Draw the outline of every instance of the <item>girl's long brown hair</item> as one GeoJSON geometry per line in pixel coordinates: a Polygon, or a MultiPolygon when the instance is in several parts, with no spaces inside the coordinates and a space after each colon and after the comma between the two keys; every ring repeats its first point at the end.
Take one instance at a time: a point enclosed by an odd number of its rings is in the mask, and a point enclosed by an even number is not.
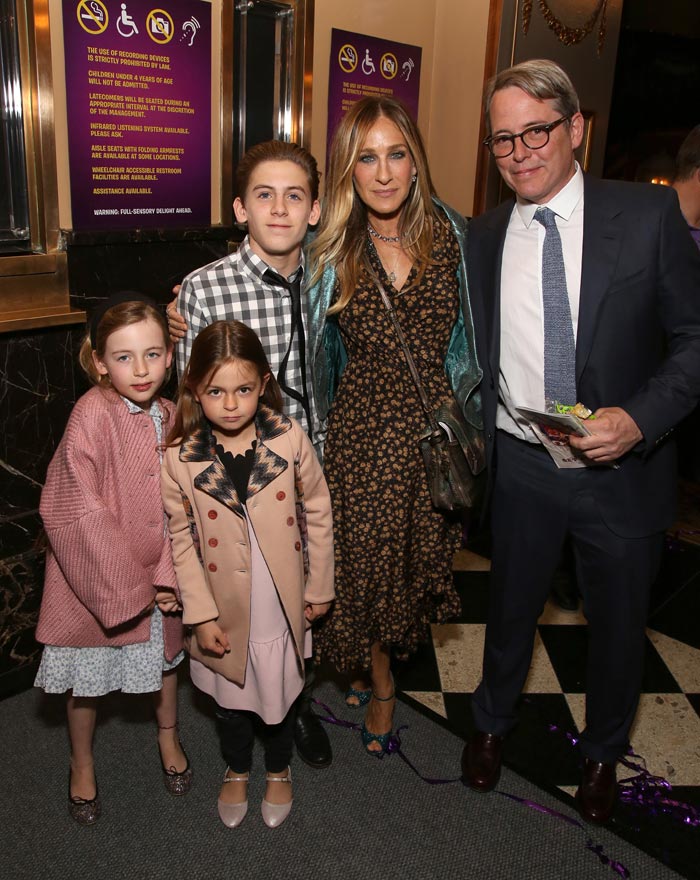
{"type": "Polygon", "coordinates": [[[269,363],[259,338],[251,328],[238,321],[216,321],[200,332],[193,343],[190,359],[180,382],[175,417],[165,445],[175,446],[188,439],[208,422],[196,397],[197,391],[208,383],[217,370],[225,364],[234,361],[245,361],[253,366],[261,379],[266,375],[270,376],[260,401],[279,413],[282,409],[282,398],[278,383],[272,374],[269,363]]]}

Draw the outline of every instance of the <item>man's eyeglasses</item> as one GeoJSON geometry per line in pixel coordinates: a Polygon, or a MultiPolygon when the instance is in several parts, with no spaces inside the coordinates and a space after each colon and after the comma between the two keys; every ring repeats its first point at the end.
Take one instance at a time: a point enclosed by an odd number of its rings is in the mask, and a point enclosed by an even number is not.
{"type": "Polygon", "coordinates": [[[483,145],[487,147],[495,158],[506,158],[514,152],[516,138],[520,138],[524,146],[529,149],[536,150],[543,148],[549,141],[551,132],[560,125],[572,117],[568,115],[549,123],[531,126],[516,134],[502,134],[492,135],[483,140],[483,145]]]}

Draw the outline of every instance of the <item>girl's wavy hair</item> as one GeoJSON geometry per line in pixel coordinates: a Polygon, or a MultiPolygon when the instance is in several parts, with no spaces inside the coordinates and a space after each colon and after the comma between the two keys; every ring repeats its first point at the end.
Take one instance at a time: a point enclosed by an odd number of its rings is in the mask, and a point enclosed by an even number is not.
{"type": "MultiPolygon", "coordinates": [[[[95,340],[94,349],[89,329],[82,343],[78,357],[81,366],[91,383],[105,389],[112,387],[110,376],[98,373],[92,355],[93,349],[100,360],[104,358],[107,340],[112,333],[124,327],[150,319],[156,322],[162,331],[166,352],[171,346],[166,320],[159,310],[152,305],[143,301],[134,300],[119,303],[108,309],[100,319],[95,332],[95,340]]],[[[171,367],[165,373],[164,385],[169,379],[171,367]]]]}
{"type": "Polygon", "coordinates": [[[260,401],[277,412],[282,411],[282,395],[276,379],[272,374],[266,354],[258,337],[252,329],[240,321],[215,321],[199,333],[193,343],[190,358],[179,385],[176,412],[166,442],[167,446],[176,446],[188,439],[208,422],[196,397],[198,390],[207,385],[218,369],[229,362],[244,361],[253,366],[261,379],[266,375],[270,376],[260,401]]]}
{"type": "Polygon", "coordinates": [[[362,150],[370,131],[379,118],[386,118],[397,126],[405,140],[416,171],[416,181],[411,187],[399,221],[399,233],[404,247],[413,261],[418,263],[418,284],[431,260],[435,222],[441,222],[432,199],[435,194],[423,142],[418,128],[406,106],[396,99],[385,97],[366,97],[352,105],[340,122],[333,138],[320,223],[317,235],[310,248],[311,269],[310,284],[317,283],[327,263],[334,266],[339,284],[339,298],[329,310],[329,314],[341,311],[351,300],[356,288],[361,266],[366,264],[367,209],[354,188],[353,175],[362,150]]]}

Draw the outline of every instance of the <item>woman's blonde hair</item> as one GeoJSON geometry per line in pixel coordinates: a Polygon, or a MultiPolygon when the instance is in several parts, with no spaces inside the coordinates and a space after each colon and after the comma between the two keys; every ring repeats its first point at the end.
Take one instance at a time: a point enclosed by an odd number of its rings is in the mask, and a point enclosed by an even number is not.
{"type": "Polygon", "coordinates": [[[201,406],[197,399],[197,393],[211,378],[221,366],[234,361],[244,361],[253,366],[261,380],[268,374],[269,378],[260,401],[279,413],[283,409],[282,395],[277,381],[271,372],[268,360],[258,336],[251,328],[241,322],[233,321],[217,321],[209,325],[197,335],[192,346],[191,355],[179,385],[176,413],[165,445],[175,446],[188,439],[207,422],[201,406]]]}
{"type": "Polygon", "coordinates": [[[399,233],[404,248],[419,268],[419,280],[431,260],[435,222],[439,220],[432,199],[435,192],[421,135],[406,106],[396,99],[384,97],[367,97],[353,104],[341,121],[333,137],[319,231],[310,249],[311,267],[310,284],[317,282],[326,264],[334,265],[339,287],[339,298],[329,310],[329,314],[340,311],[348,305],[355,291],[361,267],[366,259],[367,209],[355,191],[353,176],[361,152],[372,127],[382,117],[394,123],[404,137],[416,169],[416,179],[411,187],[399,220],[399,233]]]}
{"type": "MultiPolygon", "coordinates": [[[[92,354],[94,350],[100,360],[104,359],[107,340],[112,333],[124,327],[150,319],[154,320],[162,330],[166,350],[170,350],[170,343],[167,324],[161,312],[152,303],[141,300],[131,300],[120,302],[106,309],[96,324],[93,320],[83,341],[78,356],[80,365],[92,384],[106,388],[112,387],[110,377],[99,373],[95,365],[92,354]]],[[[164,385],[170,377],[170,367],[165,374],[164,385]]]]}

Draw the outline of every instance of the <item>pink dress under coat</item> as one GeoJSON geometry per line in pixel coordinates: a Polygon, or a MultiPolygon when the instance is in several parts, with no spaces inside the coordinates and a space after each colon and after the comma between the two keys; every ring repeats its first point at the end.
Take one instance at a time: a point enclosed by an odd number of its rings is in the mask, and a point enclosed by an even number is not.
{"type": "MultiPolygon", "coordinates": [[[[220,707],[254,712],[267,724],[276,724],[281,722],[300,693],[304,683],[304,674],[300,667],[287,621],[276,589],[251,524],[246,517],[251,549],[251,590],[250,633],[244,687],[240,686],[191,657],[190,666],[191,678],[196,687],[213,697],[220,707]]],[[[305,634],[304,657],[311,657],[311,631],[309,627],[305,634]]]]}

